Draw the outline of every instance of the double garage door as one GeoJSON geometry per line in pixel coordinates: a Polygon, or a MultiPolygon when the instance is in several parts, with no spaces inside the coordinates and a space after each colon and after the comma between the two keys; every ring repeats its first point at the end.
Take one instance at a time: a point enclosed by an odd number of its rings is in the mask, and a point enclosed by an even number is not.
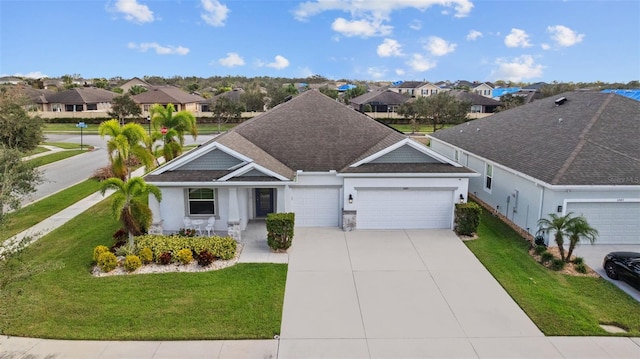
{"type": "Polygon", "coordinates": [[[574,215],[581,215],[585,217],[590,225],[598,230],[599,234],[595,244],[636,244],[640,245],[640,202],[569,202],[567,205],[567,213],[572,211],[574,215]]]}
{"type": "Polygon", "coordinates": [[[453,212],[453,192],[449,190],[415,189],[359,189],[357,196],[357,228],[362,229],[426,229],[451,228],[453,212]]]}
{"type": "MultiPolygon", "coordinates": [[[[383,189],[358,189],[355,201],[357,212],[357,229],[424,229],[451,228],[453,215],[453,192],[449,190],[417,189],[383,189]]],[[[303,227],[339,227],[342,214],[340,189],[335,187],[308,187],[304,188],[292,188],[292,209],[296,216],[296,226],[303,227]]]]}

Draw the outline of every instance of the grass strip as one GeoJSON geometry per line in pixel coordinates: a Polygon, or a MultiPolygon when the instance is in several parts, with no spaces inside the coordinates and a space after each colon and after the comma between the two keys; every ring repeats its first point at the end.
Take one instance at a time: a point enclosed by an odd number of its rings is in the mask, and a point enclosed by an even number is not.
{"type": "Polygon", "coordinates": [[[56,152],[29,160],[28,162],[33,164],[36,167],[44,166],[45,165],[62,160],[81,154],[86,153],[86,150],[69,150],[65,151],[56,152]]]}
{"type": "Polygon", "coordinates": [[[94,179],[90,179],[54,194],[48,197],[17,210],[7,215],[7,221],[6,225],[0,227],[0,241],[3,241],[29,228],[78,201],[96,192],[100,189],[100,182],[94,179]]]}
{"type": "Polygon", "coordinates": [[[570,276],[547,269],[533,259],[528,253],[529,243],[497,218],[483,211],[478,231],[479,239],[464,242],[469,248],[541,330],[547,336],[640,336],[640,303],[611,283],[602,278],[570,276]],[[628,334],[612,334],[604,331],[598,324],[614,324],[628,330],[628,334]]]}
{"type": "Polygon", "coordinates": [[[4,335],[67,339],[102,340],[168,340],[263,339],[270,338],[279,333],[287,268],[284,264],[239,264],[222,270],[198,273],[171,273],[118,276],[97,278],[90,275],[92,249],[99,244],[112,245],[112,235],[120,226],[110,215],[110,200],[105,200],[39,240],[16,257],[12,273],[0,272],[0,276],[8,283],[0,295],[0,331],[4,335]]]}
{"type": "MultiPolygon", "coordinates": [[[[53,146],[58,147],[64,149],[79,149],[81,144],[77,143],[57,142],[44,142],[43,145],[53,146]]],[[[82,147],[87,147],[87,145],[86,145],[82,147]]]]}

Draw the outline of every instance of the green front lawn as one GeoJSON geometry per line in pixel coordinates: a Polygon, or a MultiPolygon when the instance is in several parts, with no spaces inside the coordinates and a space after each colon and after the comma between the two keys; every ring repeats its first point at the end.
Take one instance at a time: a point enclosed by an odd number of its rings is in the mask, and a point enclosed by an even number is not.
{"type": "Polygon", "coordinates": [[[62,160],[81,154],[86,153],[87,150],[68,150],[64,151],[56,152],[39,157],[28,160],[28,162],[33,164],[36,167],[44,166],[45,165],[62,160]]]}
{"type": "Polygon", "coordinates": [[[280,264],[239,264],[223,270],[198,273],[175,273],[117,276],[97,278],[90,275],[92,249],[99,244],[111,245],[111,235],[121,226],[110,217],[110,200],[105,200],[41,239],[24,251],[22,255],[28,262],[10,271],[5,270],[0,273],[0,283],[23,272],[36,272],[29,276],[12,280],[0,293],[0,332],[5,335],[68,339],[120,340],[175,340],[272,338],[280,329],[287,266],[280,264]]]}
{"type": "Polygon", "coordinates": [[[598,324],[615,324],[629,330],[628,336],[640,336],[640,303],[612,284],[602,278],[568,276],[548,269],[539,264],[528,254],[529,244],[497,218],[484,211],[478,229],[479,239],[465,242],[470,249],[501,284],[511,296],[546,335],[557,336],[575,336],[612,335],[600,328],[598,324]]]}

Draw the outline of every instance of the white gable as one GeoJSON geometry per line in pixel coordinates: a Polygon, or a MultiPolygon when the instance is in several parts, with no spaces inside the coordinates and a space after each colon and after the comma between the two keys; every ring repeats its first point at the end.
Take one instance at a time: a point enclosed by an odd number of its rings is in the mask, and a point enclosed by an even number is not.
{"type": "Polygon", "coordinates": [[[401,141],[361,160],[351,165],[350,167],[357,167],[366,163],[445,163],[450,164],[456,167],[462,167],[459,163],[450,160],[427,147],[411,139],[406,139],[401,141]]]}

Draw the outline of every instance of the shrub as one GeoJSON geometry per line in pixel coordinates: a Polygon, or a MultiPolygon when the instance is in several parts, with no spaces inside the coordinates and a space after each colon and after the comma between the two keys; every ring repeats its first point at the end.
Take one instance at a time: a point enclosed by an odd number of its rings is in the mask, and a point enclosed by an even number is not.
{"type": "Polygon", "coordinates": [[[542,236],[536,236],[534,242],[536,246],[544,246],[546,248],[545,238],[542,236]]]}
{"type": "Polygon", "coordinates": [[[547,250],[546,246],[542,245],[536,245],[534,248],[534,252],[538,255],[540,255],[546,251],[547,250]]]}
{"type": "Polygon", "coordinates": [[[567,263],[562,260],[563,259],[556,258],[551,261],[551,265],[550,268],[555,271],[559,271],[563,269],[567,263]]]}
{"type": "Polygon", "coordinates": [[[105,252],[109,252],[109,248],[103,245],[99,245],[94,248],[93,255],[93,261],[96,263],[100,255],[101,254],[105,252]]]}
{"type": "Polygon", "coordinates": [[[161,264],[166,265],[170,264],[172,260],[172,256],[170,252],[163,252],[158,258],[158,262],[161,264]]]}
{"type": "Polygon", "coordinates": [[[179,236],[188,237],[195,237],[196,235],[196,231],[195,229],[187,228],[181,228],[178,230],[178,234],[179,236]]]}
{"type": "Polygon", "coordinates": [[[134,271],[142,266],[142,263],[140,258],[136,255],[127,255],[124,262],[123,267],[129,272],[130,272],[134,271]]]}
{"type": "Polygon", "coordinates": [[[143,264],[148,264],[152,262],[153,260],[153,253],[150,248],[146,247],[144,248],[142,248],[139,253],[139,256],[143,264]]]}
{"type": "Polygon", "coordinates": [[[585,264],[583,263],[579,263],[581,264],[576,264],[574,267],[576,271],[580,273],[585,274],[587,273],[587,268],[585,264]]]}
{"type": "Polygon", "coordinates": [[[176,257],[179,262],[183,264],[189,264],[193,259],[192,251],[189,249],[184,248],[179,251],[178,250],[176,257]]]}
{"type": "Polygon", "coordinates": [[[208,250],[204,250],[200,252],[199,252],[197,256],[197,260],[199,265],[204,267],[209,265],[215,260],[215,256],[209,251],[208,250]]]}
{"type": "Polygon", "coordinates": [[[471,235],[476,232],[479,224],[480,220],[481,207],[477,203],[473,202],[466,202],[468,203],[455,204],[455,219],[454,228],[456,233],[460,235],[471,235]]]}
{"type": "Polygon", "coordinates": [[[287,250],[291,245],[294,234],[295,218],[295,213],[269,213],[266,218],[267,236],[267,241],[270,248],[274,250],[287,250]]]}
{"type": "Polygon", "coordinates": [[[109,251],[101,253],[98,257],[97,262],[98,267],[104,272],[109,272],[116,268],[117,266],[117,259],[114,253],[113,253],[109,251]]]}
{"type": "Polygon", "coordinates": [[[575,257],[572,262],[576,265],[584,264],[584,259],[581,257],[575,257]]]}
{"type": "Polygon", "coordinates": [[[100,181],[103,181],[109,178],[115,177],[113,173],[112,166],[104,166],[106,167],[102,167],[95,170],[92,176],[92,178],[96,179],[100,181]]]}
{"type": "Polygon", "coordinates": [[[236,254],[237,248],[237,244],[233,238],[216,236],[210,237],[187,237],[176,235],[167,236],[157,235],[143,235],[135,238],[137,248],[143,248],[148,247],[152,252],[154,257],[158,261],[159,256],[168,251],[174,258],[181,249],[188,249],[197,254],[204,250],[208,250],[214,257],[227,260],[233,258],[236,254]]]}
{"type": "Polygon", "coordinates": [[[541,263],[546,263],[554,259],[554,257],[552,253],[545,251],[540,254],[541,256],[541,260],[540,258],[541,263]]]}
{"type": "Polygon", "coordinates": [[[112,245],[111,250],[114,252],[120,247],[127,244],[128,238],[128,234],[125,230],[121,228],[121,229],[117,230],[113,235],[114,244],[112,245]]]}
{"type": "Polygon", "coordinates": [[[115,249],[115,252],[116,256],[122,256],[135,255],[136,253],[136,247],[133,245],[125,244],[115,249]]]}

